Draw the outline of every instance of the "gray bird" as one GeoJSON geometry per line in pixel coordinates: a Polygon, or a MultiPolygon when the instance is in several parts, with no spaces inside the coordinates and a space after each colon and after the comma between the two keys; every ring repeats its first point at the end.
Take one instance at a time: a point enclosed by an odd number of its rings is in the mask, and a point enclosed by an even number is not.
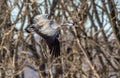
{"type": "Polygon", "coordinates": [[[31,28],[33,28],[35,32],[45,40],[50,50],[50,54],[53,56],[58,57],[60,54],[60,44],[58,38],[59,32],[58,28],[62,25],[57,24],[55,21],[51,20],[48,19],[48,14],[40,14],[42,15],[37,15],[32,18],[31,23],[31,28]]]}

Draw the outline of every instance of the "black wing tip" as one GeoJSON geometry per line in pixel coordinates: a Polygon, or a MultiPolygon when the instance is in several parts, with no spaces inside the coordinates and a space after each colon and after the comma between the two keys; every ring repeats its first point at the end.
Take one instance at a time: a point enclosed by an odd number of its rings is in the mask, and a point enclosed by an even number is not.
{"type": "Polygon", "coordinates": [[[60,44],[58,39],[56,38],[53,42],[50,48],[50,54],[54,57],[56,57],[60,56],[60,44]]]}
{"type": "Polygon", "coordinates": [[[51,50],[51,53],[50,53],[53,57],[57,57],[60,56],[60,50],[58,48],[54,47],[53,49],[55,50],[51,50]]]}

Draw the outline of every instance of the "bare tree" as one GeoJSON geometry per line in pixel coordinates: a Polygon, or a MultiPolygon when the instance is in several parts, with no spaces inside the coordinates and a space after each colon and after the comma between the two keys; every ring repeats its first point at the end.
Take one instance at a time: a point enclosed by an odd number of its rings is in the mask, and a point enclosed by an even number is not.
{"type": "Polygon", "coordinates": [[[3,78],[24,78],[25,72],[26,67],[34,71],[38,74],[39,78],[45,78],[43,77],[50,78],[119,78],[120,76],[120,11],[120,1],[118,0],[1,0],[0,3],[0,77],[3,78]],[[39,36],[32,33],[28,33],[25,29],[29,26],[31,21],[30,19],[34,16],[38,14],[42,14],[45,13],[50,14],[48,19],[52,19],[54,20],[58,23],[63,25],[60,29],[60,34],[59,38],[61,47],[61,54],[59,57],[55,58],[50,56],[48,47],[43,39],[39,36]]]}

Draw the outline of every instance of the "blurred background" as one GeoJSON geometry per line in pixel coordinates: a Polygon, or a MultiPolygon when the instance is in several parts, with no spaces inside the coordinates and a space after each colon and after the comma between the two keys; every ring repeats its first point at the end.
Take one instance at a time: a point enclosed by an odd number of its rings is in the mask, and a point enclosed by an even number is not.
{"type": "Polygon", "coordinates": [[[120,78],[120,0],[0,0],[0,78],[120,78]],[[59,24],[65,25],[60,28],[60,33],[59,38],[61,49],[61,56],[54,58],[50,56],[48,47],[45,42],[41,37],[34,33],[29,33],[24,30],[28,25],[32,16],[39,14],[45,14],[45,13],[50,15],[49,18],[55,20],[59,24]]]}

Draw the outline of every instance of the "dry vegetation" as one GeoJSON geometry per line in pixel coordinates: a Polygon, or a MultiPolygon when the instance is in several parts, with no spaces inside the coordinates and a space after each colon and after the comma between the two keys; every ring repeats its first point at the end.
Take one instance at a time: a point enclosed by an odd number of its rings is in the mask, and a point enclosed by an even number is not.
{"type": "MultiPolygon", "coordinates": [[[[39,78],[120,78],[120,0],[39,0],[0,0],[0,78],[24,78],[25,73],[24,72],[25,67],[31,68],[32,70],[37,72],[39,74],[39,78]],[[37,36],[26,32],[25,29],[29,23],[30,19],[33,15],[40,14],[42,13],[46,13],[50,14],[49,18],[54,19],[60,24],[72,24],[72,26],[62,26],[60,30],[60,34],[59,38],[61,45],[61,56],[57,58],[52,58],[49,54],[49,50],[44,40],[37,36]]],[[[34,77],[36,76],[32,77],[30,78],[36,78],[34,77]]]]}

